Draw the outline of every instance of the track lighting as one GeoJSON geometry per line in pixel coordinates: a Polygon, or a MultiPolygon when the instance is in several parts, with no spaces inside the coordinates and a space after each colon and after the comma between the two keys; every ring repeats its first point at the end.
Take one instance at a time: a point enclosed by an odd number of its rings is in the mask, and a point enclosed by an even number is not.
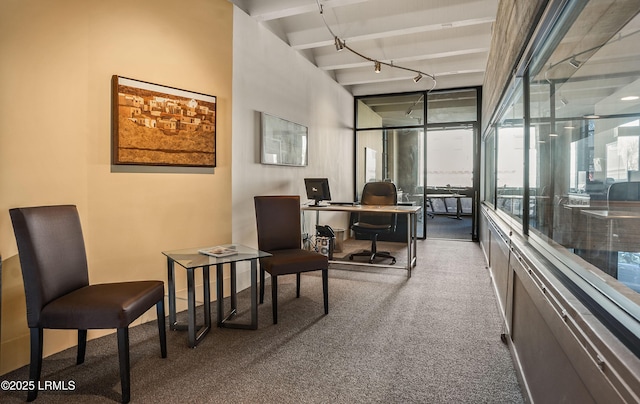
{"type": "Polygon", "coordinates": [[[329,32],[334,38],[334,44],[336,48],[336,51],[341,51],[345,49],[361,58],[374,63],[374,69],[375,73],[380,73],[382,64],[389,67],[411,72],[418,75],[413,78],[413,79],[416,84],[421,80],[423,76],[427,76],[433,81],[433,85],[429,92],[436,88],[437,83],[434,75],[415,69],[396,65],[392,62],[381,62],[361,53],[347,45],[346,42],[338,37],[331,28],[324,17],[324,10],[320,0],[316,0],[317,5],[324,24],[329,32]]]}
{"type": "Polygon", "coordinates": [[[580,62],[574,58],[571,58],[568,63],[573,67],[577,69],[581,66],[581,62],[580,62]]]}
{"type": "Polygon", "coordinates": [[[561,96],[560,98],[560,102],[564,105],[562,106],[566,106],[569,102],[566,98],[561,96]]]}

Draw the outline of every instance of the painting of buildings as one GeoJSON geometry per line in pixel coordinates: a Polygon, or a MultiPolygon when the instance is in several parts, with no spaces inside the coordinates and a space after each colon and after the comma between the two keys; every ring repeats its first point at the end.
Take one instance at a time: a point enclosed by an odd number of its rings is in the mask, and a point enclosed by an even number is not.
{"type": "Polygon", "coordinates": [[[216,97],[135,80],[113,75],[113,112],[113,164],[206,167],[216,167],[216,138],[215,134],[216,122],[216,97]]]}

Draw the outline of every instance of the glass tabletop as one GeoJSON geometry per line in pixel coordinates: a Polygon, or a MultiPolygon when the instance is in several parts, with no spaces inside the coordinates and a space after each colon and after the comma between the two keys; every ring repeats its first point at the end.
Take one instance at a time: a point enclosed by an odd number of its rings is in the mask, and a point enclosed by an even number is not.
{"type": "Polygon", "coordinates": [[[161,252],[170,259],[187,269],[195,268],[204,266],[251,260],[263,257],[271,256],[271,254],[246,246],[239,244],[225,244],[216,246],[234,250],[238,252],[231,255],[220,257],[216,257],[200,253],[199,250],[209,249],[215,246],[208,246],[161,252]]]}

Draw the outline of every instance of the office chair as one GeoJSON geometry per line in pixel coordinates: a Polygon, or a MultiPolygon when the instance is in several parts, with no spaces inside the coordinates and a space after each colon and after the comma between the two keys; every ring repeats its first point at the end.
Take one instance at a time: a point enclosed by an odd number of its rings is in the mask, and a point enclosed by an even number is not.
{"type": "Polygon", "coordinates": [[[77,365],[84,363],[88,329],[117,329],[122,402],[127,403],[130,399],[130,370],[128,326],[150,308],[156,305],[161,356],[166,359],[166,344],[164,302],[164,283],[160,281],[140,281],[90,285],[85,247],[78,213],[74,205],[10,209],[10,213],[18,248],[27,304],[27,321],[30,332],[31,345],[29,379],[35,384],[28,392],[27,402],[35,400],[38,393],[38,383],[41,375],[43,344],[43,329],[78,329],[77,365]]]}
{"type": "Polygon", "coordinates": [[[607,201],[631,201],[635,202],[640,201],[640,182],[620,182],[611,184],[608,190],[607,197],[607,201]]]}
{"type": "MultiPolygon", "coordinates": [[[[350,227],[354,232],[369,235],[371,239],[371,249],[358,253],[354,253],[349,256],[350,260],[358,256],[364,256],[369,258],[369,263],[373,263],[374,259],[377,257],[392,259],[392,265],[397,261],[389,252],[383,251],[377,251],[377,239],[379,234],[389,233],[395,231],[397,215],[386,213],[376,213],[364,212],[358,214],[357,221],[350,227]]],[[[391,182],[370,182],[365,184],[360,203],[362,205],[397,205],[397,192],[395,184],[391,182]]]]}
{"type": "Polygon", "coordinates": [[[325,314],[328,314],[328,260],[326,256],[313,251],[302,249],[301,223],[300,216],[300,197],[296,196],[254,196],[258,243],[258,248],[273,255],[259,259],[260,265],[260,292],[259,303],[263,303],[264,295],[265,271],[271,274],[273,324],[277,324],[277,291],[278,277],[282,275],[296,274],[296,297],[300,298],[300,285],[301,273],[311,271],[322,270],[324,309],[325,314]]]}

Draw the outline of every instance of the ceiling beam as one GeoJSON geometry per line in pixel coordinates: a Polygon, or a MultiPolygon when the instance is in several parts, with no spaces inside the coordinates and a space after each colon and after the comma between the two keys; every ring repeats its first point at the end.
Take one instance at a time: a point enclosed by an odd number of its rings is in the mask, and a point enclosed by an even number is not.
{"type": "MultiPolygon", "coordinates": [[[[413,11],[406,13],[385,14],[386,10],[375,10],[380,13],[363,20],[359,20],[355,23],[346,24],[332,23],[331,19],[327,18],[328,23],[334,33],[348,43],[435,31],[451,28],[471,25],[493,23],[496,17],[495,1],[489,0],[485,0],[462,4],[453,4],[434,9],[413,11]],[[458,16],[464,16],[463,20],[458,16]]],[[[313,24],[311,19],[305,19],[298,31],[289,26],[287,38],[291,47],[295,49],[305,49],[333,45],[334,40],[319,15],[313,24]]]]}
{"type": "MultiPolygon", "coordinates": [[[[251,17],[259,21],[268,21],[295,16],[308,13],[319,13],[319,8],[315,0],[259,0],[257,1],[244,1],[245,9],[251,17]]],[[[371,0],[325,0],[321,1],[323,8],[335,8],[355,4],[363,3],[371,0]]]]}
{"type": "MultiPolygon", "coordinates": [[[[471,27],[467,27],[436,32],[426,38],[424,34],[406,36],[393,41],[366,41],[353,46],[355,50],[373,59],[388,62],[393,61],[397,64],[414,61],[420,61],[464,55],[471,55],[479,53],[488,53],[491,34],[489,25],[480,25],[471,27]]],[[[317,66],[324,70],[340,69],[361,66],[367,62],[357,55],[347,51],[337,52],[334,45],[316,49],[314,53],[314,59],[317,66]]]]}

